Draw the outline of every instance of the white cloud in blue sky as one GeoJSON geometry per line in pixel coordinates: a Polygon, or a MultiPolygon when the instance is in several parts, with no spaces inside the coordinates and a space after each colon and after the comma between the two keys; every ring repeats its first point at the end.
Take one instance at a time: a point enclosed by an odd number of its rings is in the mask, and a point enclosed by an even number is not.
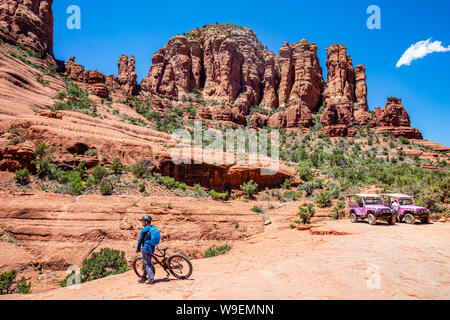
{"type": "Polygon", "coordinates": [[[444,48],[441,41],[437,41],[431,42],[431,38],[424,41],[420,41],[410,46],[405,52],[397,63],[396,67],[398,68],[404,65],[409,66],[415,60],[423,58],[427,55],[436,52],[450,52],[450,46],[444,48]]]}

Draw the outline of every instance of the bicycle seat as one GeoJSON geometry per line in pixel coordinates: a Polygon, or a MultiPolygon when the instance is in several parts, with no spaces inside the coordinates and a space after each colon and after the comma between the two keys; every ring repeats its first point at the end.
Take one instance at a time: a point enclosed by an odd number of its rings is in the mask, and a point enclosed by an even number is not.
{"type": "Polygon", "coordinates": [[[165,252],[169,249],[167,248],[163,248],[165,249],[159,249],[164,252],[165,252]]]}

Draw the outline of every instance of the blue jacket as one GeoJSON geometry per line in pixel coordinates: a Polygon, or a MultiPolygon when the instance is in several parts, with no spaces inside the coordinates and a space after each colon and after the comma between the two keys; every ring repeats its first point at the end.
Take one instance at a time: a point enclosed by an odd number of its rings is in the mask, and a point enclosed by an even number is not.
{"type": "Polygon", "coordinates": [[[155,248],[154,246],[151,246],[151,226],[145,226],[141,231],[138,243],[137,251],[141,251],[141,246],[142,248],[142,252],[150,253],[154,253],[153,252],[155,248]]]}

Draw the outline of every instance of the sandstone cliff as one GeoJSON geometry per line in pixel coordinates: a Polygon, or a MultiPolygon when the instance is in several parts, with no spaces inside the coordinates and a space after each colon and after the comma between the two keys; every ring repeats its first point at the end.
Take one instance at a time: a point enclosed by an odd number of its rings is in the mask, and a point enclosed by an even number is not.
{"type": "Polygon", "coordinates": [[[21,44],[25,47],[41,54],[48,54],[53,55],[53,19],[52,6],[53,0],[0,0],[0,37],[8,42],[21,44]]]}

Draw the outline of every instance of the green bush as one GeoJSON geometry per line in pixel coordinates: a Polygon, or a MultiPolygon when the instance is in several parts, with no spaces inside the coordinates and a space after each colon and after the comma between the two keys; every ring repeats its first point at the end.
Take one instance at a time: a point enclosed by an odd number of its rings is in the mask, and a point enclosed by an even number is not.
{"type": "Polygon", "coordinates": [[[139,191],[139,192],[144,193],[146,190],[146,184],[144,183],[140,183],[138,187],[139,191]]]}
{"type": "Polygon", "coordinates": [[[336,205],[335,205],[333,209],[333,213],[332,218],[336,220],[338,220],[345,217],[345,203],[342,201],[338,201],[336,205]]]}
{"type": "Polygon", "coordinates": [[[209,194],[214,200],[219,201],[223,201],[227,200],[229,196],[228,192],[222,193],[217,192],[214,190],[210,190],[209,194]]]}
{"type": "Polygon", "coordinates": [[[93,169],[92,174],[92,175],[96,183],[98,183],[102,181],[103,179],[109,175],[109,171],[104,167],[100,165],[98,165],[93,169]]]}
{"type": "Polygon", "coordinates": [[[260,206],[255,205],[251,210],[252,211],[259,214],[263,213],[262,207],[260,206]]]}
{"type": "Polygon", "coordinates": [[[36,174],[41,178],[46,176],[49,175],[52,169],[52,162],[50,158],[49,157],[55,152],[55,148],[49,148],[44,144],[40,144],[35,150],[33,154],[33,157],[32,164],[36,166],[36,174]]]}
{"type": "Polygon", "coordinates": [[[20,280],[16,281],[15,280],[17,276],[17,271],[15,270],[9,271],[11,272],[0,273],[0,295],[13,294],[27,294],[31,293],[31,283],[27,283],[26,278],[22,276],[20,280]]]}
{"type": "Polygon", "coordinates": [[[226,253],[232,249],[230,246],[226,245],[218,247],[215,248],[213,247],[208,248],[205,252],[204,257],[207,258],[213,257],[225,254],[226,253]]]}
{"type": "Polygon", "coordinates": [[[123,172],[124,168],[122,164],[120,159],[118,158],[114,158],[116,159],[113,159],[110,169],[114,174],[119,174],[123,172]]]}
{"type": "Polygon", "coordinates": [[[99,252],[95,252],[91,254],[91,256],[83,261],[83,265],[81,269],[81,282],[91,281],[97,279],[103,278],[112,275],[123,273],[127,271],[128,267],[127,262],[124,256],[125,254],[124,252],[108,248],[102,248],[99,252]]]}
{"type": "Polygon", "coordinates": [[[322,208],[329,207],[332,205],[331,197],[331,193],[328,191],[324,190],[316,194],[315,199],[316,202],[318,206],[322,208]]]}
{"type": "Polygon", "coordinates": [[[301,192],[305,191],[306,192],[306,196],[311,196],[317,188],[318,189],[322,189],[323,187],[323,180],[319,179],[318,179],[311,181],[307,182],[304,184],[299,186],[298,189],[301,192]]]}
{"type": "Polygon", "coordinates": [[[79,195],[85,190],[85,186],[82,178],[80,172],[76,171],[70,171],[68,172],[64,172],[61,178],[61,182],[65,184],[67,191],[68,194],[73,195],[79,195]]]}
{"type": "Polygon", "coordinates": [[[285,179],[285,180],[281,187],[284,189],[289,189],[291,187],[291,183],[290,179],[286,178],[288,179],[285,179]]]}
{"type": "Polygon", "coordinates": [[[314,178],[314,174],[310,167],[306,166],[300,166],[298,169],[298,171],[300,179],[306,182],[310,181],[314,178]]]}
{"type": "Polygon", "coordinates": [[[149,174],[151,173],[150,166],[152,165],[151,161],[146,160],[142,160],[144,161],[137,162],[129,168],[129,171],[136,175],[136,176],[140,178],[144,176],[145,174],[149,174]]]}
{"type": "Polygon", "coordinates": [[[16,170],[15,173],[14,179],[17,184],[22,186],[27,185],[30,183],[30,178],[31,174],[26,167],[25,169],[16,170]]]}
{"type": "Polygon", "coordinates": [[[64,80],[67,85],[67,92],[64,96],[61,92],[57,96],[58,102],[54,106],[50,107],[50,110],[55,112],[61,110],[69,110],[78,112],[92,116],[97,116],[97,109],[96,105],[89,97],[87,92],[81,89],[69,79],[65,78],[64,80]]]}
{"type": "Polygon", "coordinates": [[[314,215],[315,214],[315,210],[311,203],[302,207],[299,207],[298,216],[299,216],[299,220],[294,221],[295,223],[300,224],[306,225],[307,224],[311,224],[311,219],[314,215]]]}
{"type": "Polygon", "coordinates": [[[283,193],[283,198],[288,201],[298,201],[301,195],[297,192],[293,190],[288,190],[283,193]]]}
{"type": "Polygon", "coordinates": [[[200,184],[196,184],[195,186],[194,184],[193,193],[194,197],[199,198],[203,198],[207,196],[206,192],[203,191],[200,184]]]}
{"type": "Polygon", "coordinates": [[[244,193],[247,198],[252,198],[258,189],[258,184],[256,183],[252,180],[248,181],[248,182],[241,185],[240,188],[244,193]]]}
{"type": "Polygon", "coordinates": [[[112,183],[108,181],[104,180],[102,180],[99,186],[99,191],[100,189],[101,194],[105,196],[113,194],[112,193],[114,188],[112,183]]]}

